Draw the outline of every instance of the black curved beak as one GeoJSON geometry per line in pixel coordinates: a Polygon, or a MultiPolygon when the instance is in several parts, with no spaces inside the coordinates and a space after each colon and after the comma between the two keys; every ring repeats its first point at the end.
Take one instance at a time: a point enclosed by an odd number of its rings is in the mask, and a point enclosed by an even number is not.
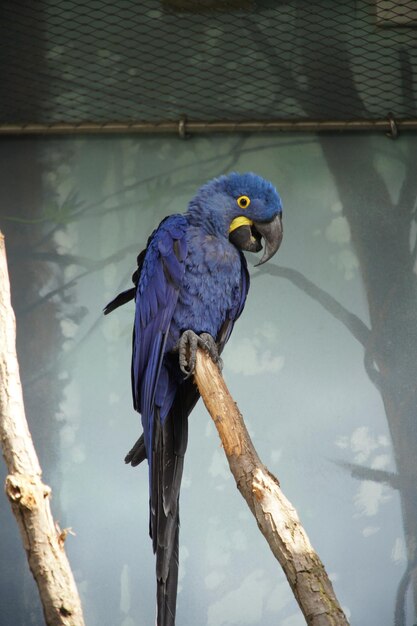
{"type": "Polygon", "coordinates": [[[255,267],[264,263],[270,259],[277,251],[281,243],[283,235],[282,220],[281,214],[277,214],[270,222],[250,222],[237,227],[232,230],[229,235],[229,239],[235,246],[244,251],[259,252],[262,248],[261,240],[263,237],[265,244],[265,250],[263,256],[260,261],[255,267]]]}
{"type": "Polygon", "coordinates": [[[229,240],[237,247],[242,250],[247,251],[254,252],[258,252],[262,249],[261,240],[261,235],[255,231],[253,225],[245,224],[234,229],[229,235],[229,240]]]}
{"type": "Polygon", "coordinates": [[[264,239],[265,245],[264,253],[260,261],[254,266],[257,267],[268,261],[278,250],[282,241],[283,235],[282,218],[281,214],[277,214],[271,221],[262,223],[254,223],[254,227],[259,234],[264,239]]]}

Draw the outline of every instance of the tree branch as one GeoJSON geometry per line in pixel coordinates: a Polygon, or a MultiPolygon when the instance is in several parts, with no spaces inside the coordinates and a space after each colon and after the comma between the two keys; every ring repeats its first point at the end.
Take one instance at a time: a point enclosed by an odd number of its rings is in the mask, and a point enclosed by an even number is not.
{"type": "Polygon", "coordinates": [[[255,277],[259,274],[266,273],[279,277],[285,278],[291,282],[323,307],[329,313],[336,319],[342,323],[345,327],[364,348],[364,367],[372,383],[380,390],[383,381],[381,374],[376,367],[373,354],[370,349],[372,332],[370,328],[356,315],[347,309],[330,294],[308,279],[299,271],[287,267],[270,265],[261,269],[254,275],[255,277]]]}
{"type": "Polygon", "coordinates": [[[403,575],[401,578],[398,588],[396,597],[394,619],[394,626],[406,626],[406,603],[407,591],[411,581],[413,574],[415,574],[416,567],[416,563],[408,563],[403,575]]]}
{"type": "Polygon", "coordinates": [[[356,315],[351,312],[338,302],[335,298],[308,279],[300,272],[294,269],[286,267],[270,265],[269,267],[262,267],[255,276],[259,274],[266,273],[278,277],[285,278],[291,282],[318,303],[335,318],[342,323],[353,336],[366,348],[371,332],[367,325],[356,315]]]}
{"type": "Polygon", "coordinates": [[[273,553],[281,565],[288,580],[295,597],[307,621],[310,626],[345,626],[349,624],[335,596],[333,588],[322,563],[312,547],[295,510],[282,493],[278,481],[261,462],[249,436],[241,415],[229,392],[217,367],[206,353],[199,349],[197,353],[195,380],[204,402],[218,430],[229,465],[240,492],[245,499],[273,553]]]}
{"type": "Polygon", "coordinates": [[[111,263],[120,262],[128,252],[141,250],[140,249],[137,244],[132,244],[105,258],[98,260],[91,264],[90,268],[83,271],[62,285],[50,291],[26,307],[24,308],[17,309],[17,313],[21,316],[26,315],[51,298],[66,291],[77,284],[79,280],[104,268],[111,263]]]}
{"type": "Polygon", "coordinates": [[[400,482],[400,477],[395,473],[363,466],[359,464],[341,461],[334,461],[337,465],[349,471],[352,477],[356,479],[369,481],[385,484],[393,489],[400,490],[401,487],[400,482]]]}
{"type": "Polygon", "coordinates": [[[0,233],[0,436],[3,454],[8,470],[5,488],[21,534],[29,565],[38,587],[47,626],[83,626],[84,622],[80,601],[71,570],[64,549],[66,531],[61,531],[54,522],[50,507],[51,489],[42,483],[40,466],[26,420],[16,352],[15,319],[10,299],[10,288],[3,234],[0,233]]]}

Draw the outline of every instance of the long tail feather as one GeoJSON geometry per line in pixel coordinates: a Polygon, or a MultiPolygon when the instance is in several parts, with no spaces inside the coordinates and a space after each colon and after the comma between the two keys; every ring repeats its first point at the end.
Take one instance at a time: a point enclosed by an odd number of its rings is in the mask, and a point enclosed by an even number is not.
{"type": "Polygon", "coordinates": [[[154,461],[152,483],[151,506],[151,534],[156,555],[157,597],[158,608],[157,615],[157,626],[174,626],[175,620],[178,572],[179,546],[179,496],[188,437],[188,416],[200,396],[192,381],[187,381],[179,387],[170,411],[162,424],[156,427],[154,442],[154,461]]]}
{"type": "Polygon", "coordinates": [[[173,540],[173,547],[169,563],[168,574],[165,580],[162,578],[157,578],[157,626],[175,626],[176,602],[178,578],[179,554],[179,517],[177,513],[177,518],[175,524],[176,528],[173,540]]]}
{"type": "MultiPolygon", "coordinates": [[[[179,552],[179,496],[188,436],[188,416],[199,398],[198,390],[191,380],[186,380],[178,387],[172,407],[162,424],[157,410],[154,425],[151,471],[150,514],[150,533],[156,558],[157,598],[157,626],[175,626],[179,552]]],[[[147,456],[143,434],[125,457],[125,462],[134,466],[139,465],[147,456]]]]}
{"type": "Polygon", "coordinates": [[[155,447],[153,457],[151,505],[151,522],[150,527],[154,550],[156,555],[157,601],[157,626],[172,626],[175,622],[178,570],[179,500],[179,494],[183,470],[184,457],[176,457],[175,449],[174,422],[187,416],[178,415],[172,408],[163,423],[155,426],[155,447]]]}

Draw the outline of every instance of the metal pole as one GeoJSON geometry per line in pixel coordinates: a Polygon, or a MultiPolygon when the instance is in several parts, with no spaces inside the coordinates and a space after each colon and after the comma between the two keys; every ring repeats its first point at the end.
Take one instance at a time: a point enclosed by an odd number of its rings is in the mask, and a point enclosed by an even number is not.
{"type": "Polygon", "coordinates": [[[295,132],[315,133],[330,132],[384,132],[394,139],[400,131],[417,131],[417,119],[401,119],[395,120],[392,116],[384,119],[334,120],[258,120],[234,122],[230,121],[197,121],[187,120],[183,117],[178,121],[144,122],[107,122],[103,123],[95,122],[39,124],[35,123],[19,124],[0,124],[0,135],[7,136],[32,135],[117,134],[177,134],[181,139],[195,134],[228,133],[262,133],[295,132]]]}

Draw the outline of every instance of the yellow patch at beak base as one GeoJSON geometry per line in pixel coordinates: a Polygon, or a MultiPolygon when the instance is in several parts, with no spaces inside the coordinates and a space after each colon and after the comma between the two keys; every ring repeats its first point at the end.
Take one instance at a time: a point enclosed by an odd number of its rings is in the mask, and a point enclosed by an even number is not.
{"type": "Polygon", "coordinates": [[[253,221],[248,218],[243,216],[239,216],[232,220],[232,221],[229,228],[229,233],[230,233],[241,226],[246,225],[252,226],[253,222],[253,221]]]}

